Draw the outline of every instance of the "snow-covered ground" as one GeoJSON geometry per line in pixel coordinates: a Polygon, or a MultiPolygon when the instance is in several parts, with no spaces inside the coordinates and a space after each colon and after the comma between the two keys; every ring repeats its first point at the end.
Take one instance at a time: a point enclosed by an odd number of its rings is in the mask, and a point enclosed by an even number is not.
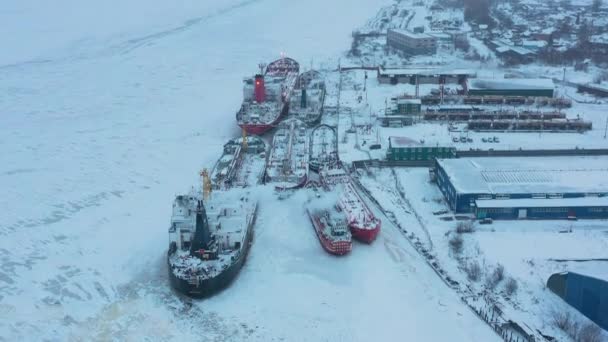
{"type": "MultiPolygon", "coordinates": [[[[412,125],[399,128],[385,127],[378,127],[376,116],[383,115],[391,98],[404,95],[414,96],[416,86],[408,84],[391,85],[378,83],[376,72],[367,71],[368,79],[365,81],[365,71],[359,70],[342,72],[342,91],[340,95],[341,108],[345,109],[340,118],[340,156],[346,161],[350,161],[371,158],[385,159],[389,136],[400,136],[447,145],[453,145],[459,150],[479,149],[486,150],[490,148],[496,150],[507,149],[511,150],[537,148],[553,149],[586,148],[608,148],[608,140],[604,138],[606,124],[605,105],[600,103],[580,103],[573,101],[573,106],[564,111],[569,119],[581,118],[592,123],[592,130],[583,133],[569,132],[463,132],[457,131],[449,132],[447,123],[422,121],[412,125]],[[344,141],[344,134],[353,121],[357,125],[373,125],[372,130],[360,131],[358,135],[348,133],[348,139],[344,141]],[[474,140],[467,143],[453,142],[454,137],[458,138],[462,135],[474,140]],[[382,149],[370,151],[367,146],[378,141],[382,144],[382,149]],[[483,142],[483,138],[494,137],[500,138],[498,143],[483,142]],[[358,140],[361,150],[354,148],[358,140]],[[365,82],[367,92],[362,90],[365,82]],[[362,146],[365,140],[366,146],[362,146]]],[[[328,103],[335,103],[337,95],[337,86],[340,77],[336,71],[328,74],[328,103]]],[[[539,108],[535,106],[505,106],[496,109],[518,111],[554,111],[551,107],[539,108]]],[[[480,69],[473,65],[462,62],[461,67],[468,67],[479,75],[487,75],[491,71],[480,69]]],[[[420,95],[429,94],[436,85],[426,84],[420,86],[420,95]]],[[[558,87],[557,92],[575,93],[574,88],[566,87],[558,87]]],[[[503,77],[504,71],[496,70],[496,77],[503,77]]]]}
{"type": "Polygon", "coordinates": [[[571,312],[580,322],[589,322],[586,318],[565,303],[545,287],[550,274],[567,270],[606,278],[605,261],[593,261],[592,259],[605,259],[608,246],[608,231],[605,220],[555,221],[496,221],[491,225],[477,225],[474,233],[462,235],[464,243],[462,255],[455,255],[449,247],[449,240],[454,236],[457,223],[443,200],[443,196],[435,184],[429,182],[428,168],[398,168],[394,170],[403,190],[405,199],[382,188],[396,182],[389,169],[374,170],[374,177],[362,177],[362,182],[377,198],[383,207],[395,212],[396,218],[414,238],[426,246],[451,277],[459,282],[462,288],[471,288],[475,294],[492,297],[510,318],[538,329],[561,340],[562,333],[552,325],[553,312],[571,312]],[[485,283],[493,270],[499,264],[504,266],[506,278],[513,277],[520,287],[514,295],[505,295],[504,281],[488,293],[485,283]],[[477,261],[482,267],[481,279],[477,281],[468,280],[463,266],[477,261]],[[394,207],[406,207],[407,210],[394,211],[394,207]]]}
{"type": "Polygon", "coordinates": [[[191,302],[170,292],[166,277],[167,228],[173,196],[196,184],[198,169],[212,166],[227,139],[238,135],[234,114],[241,101],[241,79],[257,70],[257,63],[277,58],[282,51],[300,61],[303,67],[336,66],[338,54],[348,48],[350,32],[391,1],[351,0],[322,1],[236,0],[218,2],[182,1],[83,2],[62,0],[50,4],[28,1],[0,4],[2,58],[0,64],[0,183],[3,214],[0,226],[0,339],[13,340],[311,340],[392,340],[410,337],[419,340],[496,340],[496,336],[459,302],[387,224],[374,246],[357,245],[348,258],[331,258],[323,252],[301,208],[301,195],[280,203],[260,188],[262,205],[250,258],[234,286],[208,300],[191,302]]]}

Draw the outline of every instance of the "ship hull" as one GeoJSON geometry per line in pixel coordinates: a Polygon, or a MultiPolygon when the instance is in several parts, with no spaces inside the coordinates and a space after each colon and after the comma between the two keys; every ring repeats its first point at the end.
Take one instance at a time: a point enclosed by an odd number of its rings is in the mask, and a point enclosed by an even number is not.
{"type": "Polygon", "coordinates": [[[239,127],[244,130],[249,134],[257,135],[261,135],[267,132],[277,125],[280,120],[285,116],[286,116],[289,110],[289,107],[287,103],[284,103],[280,112],[273,122],[261,124],[254,124],[238,123],[239,127]]]}
{"type": "Polygon", "coordinates": [[[349,226],[352,234],[354,238],[361,242],[369,244],[373,242],[377,237],[378,233],[379,233],[381,225],[379,221],[376,226],[371,229],[358,227],[356,224],[350,224],[349,226]]]}
{"type": "Polygon", "coordinates": [[[347,254],[351,252],[352,248],[352,241],[333,241],[327,237],[322,233],[322,228],[317,220],[313,214],[307,213],[310,219],[316,234],[320,243],[324,250],[330,254],[339,256],[347,254]]]}
{"type": "Polygon", "coordinates": [[[257,135],[261,135],[265,133],[273,128],[273,124],[257,125],[243,124],[239,124],[239,128],[240,127],[245,130],[248,134],[257,135]]]}
{"type": "MultiPolygon", "coordinates": [[[[185,279],[176,277],[172,271],[169,263],[169,280],[171,285],[176,291],[193,298],[204,298],[215,294],[229,286],[238,275],[246,260],[253,240],[253,235],[254,227],[257,215],[257,207],[256,207],[253,218],[249,224],[245,241],[242,252],[236,260],[222,272],[215,277],[203,279],[197,281],[191,282],[185,279]]],[[[169,262],[169,258],[166,259],[169,262]]]]}
{"type": "MultiPolygon", "coordinates": [[[[275,189],[278,190],[288,190],[302,188],[306,183],[308,179],[308,175],[305,175],[299,179],[297,183],[296,182],[290,183],[281,182],[281,183],[275,185],[275,189]]],[[[271,177],[268,181],[268,182],[272,182],[272,178],[271,177]]]]}

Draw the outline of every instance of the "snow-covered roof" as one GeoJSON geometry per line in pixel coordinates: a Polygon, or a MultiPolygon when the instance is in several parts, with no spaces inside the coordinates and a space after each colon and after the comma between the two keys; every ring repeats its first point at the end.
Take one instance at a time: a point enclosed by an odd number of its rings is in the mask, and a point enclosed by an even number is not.
{"type": "Polygon", "coordinates": [[[413,39],[426,39],[433,38],[433,37],[425,33],[415,33],[411,31],[407,30],[399,29],[390,29],[390,31],[406,36],[413,39]]]}
{"type": "Polygon", "coordinates": [[[551,199],[541,198],[513,199],[508,199],[476,200],[475,203],[478,208],[520,208],[551,207],[608,207],[608,197],[580,197],[578,198],[549,198],[551,199]]]}
{"type": "Polygon", "coordinates": [[[436,141],[416,140],[407,137],[389,136],[389,143],[392,148],[415,147],[451,147],[451,144],[441,143],[436,141]]]}
{"type": "Polygon", "coordinates": [[[429,32],[428,35],[429,35],[436,38],[441,39],[450,39],[451,37],[451,35],[447,33],[443,32],[429,32]]]}
{"type": "Polygon", "coordinates": [[[608,92],[608,84],[603,83],[599,84],[595,83],[588,83],[583,86],[590,88],[606,92],[608,92]]]}
{"type": "Polygon", "coordinates": [[[447,75],[467,75],[471,77],[476,77],[476,72],[472,70],[468,69],[462,69],[440,68],[418,67],[420,68],[391,68],[387,69],[383,68],[379,68],[379,74],[388,76],[399,75],[419,75],[424,76],[447,75]]]}
{"type": "Polygon", "coordinates": [[[547,44],[547,42],[543,40],[524,40],[522,43],[523,46],[527,47],[542,48],[546,46],[547,44]]]}
{"type": "Polygon", "coordinates": [[[511,49],[511,50],[521,55],[525,55],[534,54],[534,52],[526,48],[517,46],[513,46],[509,48],[511,49]]]}
{"type": "Polygon", "coordinates": [[[607,34],[595,35],[591,36],[589,40],[590,42],[598,44],[608,44],[608,32],[607,34]]]}
{"type": "Polygon", "coordinates": [[[501,78],[493,79],[478,78],[470,80],[469,89],[553,89],[554,85],[552,79],[540,78],[511,78],[499,79],[501,78]]]}
{"type": "Polygon", "coordinates": [[[602,156],[571,156],[567,157],[499,157],[477,158],[442,159],[438,160],[439,165],[443,168],[456,190],[461,193],[502,194],[521,193],[541,194],[570,193],[608,193],[608,157],[602,156]]]}
{"type": "Polygon", "coordinates": [[[396,101],[397,104],[421,104],[421,99],[414,99],[402,98],[398,98],[396,101]]]}

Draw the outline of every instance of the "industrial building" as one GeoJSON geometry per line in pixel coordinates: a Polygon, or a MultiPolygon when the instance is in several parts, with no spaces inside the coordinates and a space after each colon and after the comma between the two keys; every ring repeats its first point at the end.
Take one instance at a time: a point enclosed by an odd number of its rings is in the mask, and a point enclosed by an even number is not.
{"type": "Polygon", "coordinates": [[[555,87],[551,79],[497,79],[487,79],[477,78],[472,80],[468,85],[468,95],[473,96],[486,96],[490,95],[503,96],[524,96],[522,97],[532,96],[553,97],[555,87]]]}
{"type": "Polygon", "coordinates": [[[420,117],[422,104],[420,99],[410,98],[392,98],[384,116],[379,116],[378,119],[383,127],[401,127],[407,125],[412,125],[415,117],[420,117]]]}
{"type": "Polygon", "coordinates": [[[547,287],[569,304],[602,328],[608,330],[608,281],[599,278],[572,272],[555,273],[550,276],[547,282],[547,287]]]}
{"type": "Polygon", "coordinates": [[[415,68],[386,68],[379,67],[377,76],[380,84],[409,84],[413,85],[418,84],[463,84],[470,78],[475,78],[476,74],[474,71],[466,69],[447,69],[423,67],[415,68]]]}
{"type": "Polygon", "coordinates": [[[393,136],[389,138],[389,145],[387,151],[387,161],[426,161],[438,158],[454,158],[456,150],[455,147],[444,144],[440,144],[435,142],[418,141],[405,137],[397,137],[393,136]]]}
{"type": "Polygon", "coordinates": [[[418,55],[435,54],[437,49],[437,38],[424,33],[415,33],[407,30],[397,29],[389,29],[387,33],[387,45],[392,48],[402,51],[409,55],[418,55]]]}
{"type": "Polygon", "coordinates": [[[608,97],[608,85],[595,84],[591,84],[589,83],[587,84],[579,84],[577,87],[578,92],[582,93],[586,93],[601,97],[608,97]]]}
{"type": "Polygon", "coordinates": [[[437,183],[451,209],[458,213],[473,213],[477,218],[508,219],[547,219],[608,218],[608,157],[569,156],[567,157],[500,157],[445,159],[438,159],[435,164],[435,171],[437,183]]]}
{"type": "Polygon", "coordinates": [[[391,100],[391,105],[390,110],[392,114],[405,115],[420,115],[421,111],[421,100],[412,98],[395,98],[391,100]]]}

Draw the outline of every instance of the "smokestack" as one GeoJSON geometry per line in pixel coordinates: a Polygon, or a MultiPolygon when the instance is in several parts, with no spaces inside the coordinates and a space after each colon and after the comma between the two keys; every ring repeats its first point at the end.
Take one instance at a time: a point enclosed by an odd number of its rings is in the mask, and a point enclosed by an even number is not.
{"type": "Polygon", "coordinates": [[[197,255],[197,252],[201,257],[200,252],[205,250],[209,248],[209,244],[211,240],[211,236],[204,206],[202,201],[198,201],[197,207],[196,218],[196,223],[194,235],[191,242],[190,255],[197,255]]]}
{"type": "Polygon", "coordinates": [[[301,92],[301,108],[306,108],[307,106],[307,93],[305,88],[303,88],[301,92]]]}
{"type": "Polygon", "coordinates": [[[261,74],[257,74],[256,76],[255,74],[254,89],[254,93],[255,101],[259,103],[261,103],[265,101],[265,91],[264,76],[261,74]]]}

